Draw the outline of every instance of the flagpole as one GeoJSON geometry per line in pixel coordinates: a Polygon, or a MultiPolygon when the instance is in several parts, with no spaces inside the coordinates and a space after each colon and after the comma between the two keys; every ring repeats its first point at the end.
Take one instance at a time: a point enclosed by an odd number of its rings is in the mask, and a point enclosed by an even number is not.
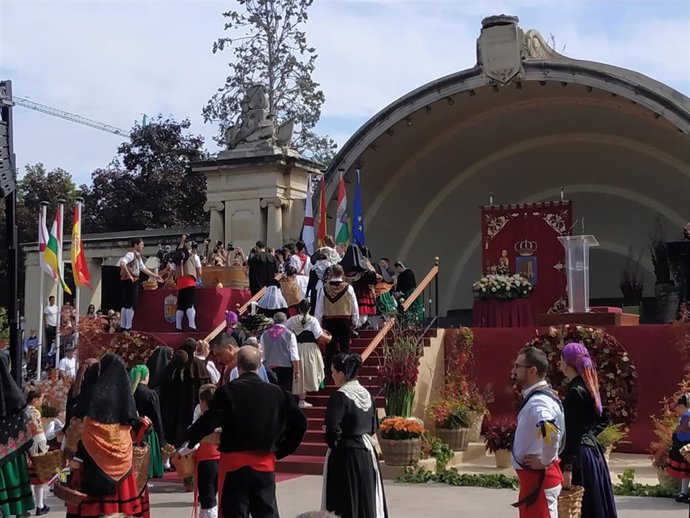
{"type": "MultiPolygon", "coordinates": [[[[39,248],[39,268],[40,272],[39,291],[39,313],[38,344],[37,367],[36,380],[41,381],[43,342],[45,333],[44,328],[44,317],[43,313],[44,309],[44,272],[40,262],[41,260],[40,254],[42,253],[39,248]]],[[[48,202],[44,201],[40,201],[39,230],[41,234],[47,218],[47,210],[48,202]]],[[[41,236],[39,235],[38,240],[41,241],[41,236]]]]}
{"type": "MultiPolygon", "coordinates": [[[[75,281],[75,287],[76,291],[75,296],[75,322],[74,339],[73,346],[78,347],[79,334],[80,302],[80,283],[75,281]]],[[[75,200],[76,215],[77,213],[79,224],[79,238],[81,241],[81,225],[82,217],[81,219],[82,206],[84,199],[78,196],[75,200]]],[[[73,278],[75,275],[77,265],[73,264],[72,265],[73,278]]],[[[71,247],[75,246],[75,242],[71,242],[71,247]]],[[[74,241],[74,231],[72,234],[72,241],[74,241]]]]}
{"type": "Polygon", "coordinates": [[[64,209],[65,199],[58,199],[59,227],[57,230],[58,238],[58,262],[59,274],[56,284],[58,292],[58,312],[56,340],[55,368],[59,368],[60,352],[60,339],[62,314],[62,309],[64,302],[64,290],[59,280],[64,278],[63,246],[64,230],[64,209]]]}

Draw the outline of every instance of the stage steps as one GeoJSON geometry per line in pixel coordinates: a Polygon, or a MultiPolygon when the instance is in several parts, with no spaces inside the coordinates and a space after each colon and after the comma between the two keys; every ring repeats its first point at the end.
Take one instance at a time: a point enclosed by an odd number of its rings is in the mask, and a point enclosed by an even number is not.
{"type": "MultiPolygon", "coordinates": [[[[307,394],[307,401],[315,406],[304,409],[308,422],[308,429],[296,453],[276,462],[276,472],[321,475],[323,471],[327,446],[324,440],[324,433],[323,428],[326,408],[329,398],[338,388],[333,384],[328,384],[322,391],[307,394]]],[[[378,367],[382,360],[376,350],[365,362],[360,371],[359,382],[373,394],[375,407],[382,410],[385,405],[385,399],[381,394],[383,383],[378,373],[378,367]]],[[[377,331],[371,330],[359,331],[359,338],[353,340],[351,347],[352,352],[362,353],[376,336],[377,331]]],[[[431,338],[436,336],[436,330],[429,330],[423,339],[425,347],[431,346],[431,338]]]]}

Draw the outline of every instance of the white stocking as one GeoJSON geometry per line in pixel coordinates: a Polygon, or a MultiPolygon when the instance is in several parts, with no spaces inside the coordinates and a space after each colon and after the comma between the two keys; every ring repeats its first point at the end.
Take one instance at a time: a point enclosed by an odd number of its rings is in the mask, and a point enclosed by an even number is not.
{"type": "Polygon", "coordinates": [[[195,320],[196,312],[194,306],[192,306],[186,310],[186,313],[188,321],[189,326],[192,330],[196,330],[196,325],[195,320]]]}
{"type": "Polygon", "coordinates": [[[688,478],[683,478],[681,482],[681,493],[687,495],[690,484],[690,479],[688,478]]]}
{"type": "Polygon", "coordinates": [[[177,310],[176,313],[175,317],[176,323],[176,329],[181,330],[182,330],[182,323],[184,315],[184,311],[181,310],[177,310]]]}
{"type": "Polygon", "coordinates": [[[44,490],[46,486],[42,484],[37,485],[32,485],[32,491],[34,498],[36,509],[42,509],[44,506],[44,490]]]}
{"type": "Polygon", "coordinates": [[[133,320],[135,311],[134,308],[129,308],[128,311],[128,329],[130,329],[131,330],[133,326],[133,320]]]}
{"type": "Polygon", "coordinates": [[[124,329],[127,329],[127,320],[128,308],[122,307],[121,310],[120,314],[121,318],[120,323],[120,327],[124,329]]]}

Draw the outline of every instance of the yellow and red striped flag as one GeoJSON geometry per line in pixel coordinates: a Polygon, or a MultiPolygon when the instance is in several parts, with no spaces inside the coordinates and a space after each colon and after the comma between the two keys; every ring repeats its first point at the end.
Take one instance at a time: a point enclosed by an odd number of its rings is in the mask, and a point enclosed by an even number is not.
{"type": "Polygon", "coordinates": [[[73,226],[71,242],[71,255],[72,271],[76,287],[85,286],[91,289],[90,280],[90,276],[81,238],[81,203],[76,203],[74,207],[73,220],[73,226]]]}

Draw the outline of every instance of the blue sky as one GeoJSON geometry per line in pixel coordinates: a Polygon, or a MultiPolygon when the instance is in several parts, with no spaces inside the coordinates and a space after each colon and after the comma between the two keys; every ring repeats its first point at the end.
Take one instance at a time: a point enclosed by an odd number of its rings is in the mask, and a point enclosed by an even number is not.
{"type": "MultiPolygon", "coordinates": [[[[557,49],[570,57],[603,62],[636,70],[690,95],[690,0],[521,0],[507,1],[434,0],[315,0],[306,29],[309,43],[318,49],[317,76],[327,99],[319,129],[333,136],[340,145],[369,117],[403,94],[440,76],[475,65],[475,43],[483,16],[502,13],[519,15],[523,29],[534,28],[555,37],[557,49]]],[[[211,43],[221,35],[224,21],[220,13],[236,4],[230,0],[0,0],[0,78],[12,79],[16,95],[126,129],[145,114],[160,114],[191,119],[194,131],[205,135],[210,150],[217,150],[211,140],[217,129],[203,122],[200,109],[224,80],[230,53],[211,54],[211,43]]],[[[122,138],[18,107],[15,111],[15,149],[19,165],[42,162],[49,168],[60,166],[70,171],[78,183],[89,182],[91,171],[110,162],[122,138]]]]}

